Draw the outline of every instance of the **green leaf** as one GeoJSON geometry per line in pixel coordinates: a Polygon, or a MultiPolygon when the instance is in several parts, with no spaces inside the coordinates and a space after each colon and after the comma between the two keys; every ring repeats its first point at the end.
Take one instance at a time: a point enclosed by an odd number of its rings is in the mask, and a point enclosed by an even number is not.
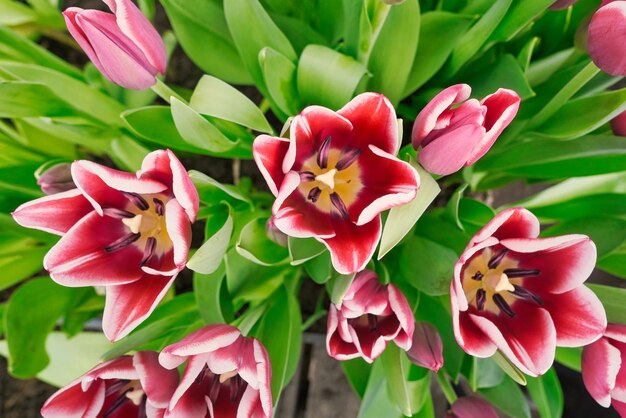
{"type": "Polygon", "coordinates": [[[566,220],[584,217],[592,217],[600,213],[610,213],[614,216],[626,215],[626,194],[595,194],[576,198],[571,200],[548,206],[534,208],[533,213],[537,216],[544,219],[559,220],[566,220]]]}
{"type": "Polygon", "coordinates": [[[615,323],[626,324],[626,289],[619,288],[611,286],[588,283],[587,285],[598,297],[601,300],[607,315],[608,323],[615,323]]]}
{"type": "Polygon", "coordinates": [[[389,397],[392,401],[398,410],[406,416],[411,416],[422,408],[429,393],[430,374],[425,372],[423,376],[416,380],[409,380],[409,372],[411,363],[403,350],[399,348],[394,344],[389,344],[381,356],[381,358],[387,382],[387,386],[389,397]]]}
{"type": "Polygon", "coordinates": [[[294,116],[299,112],[301,107],[299,102],[296,79],[296,73],[297,67],[293,62],[283,55],[270,48],[265,48],[260,51],[259,60],[263,74],[265,84],[270,95],[280,110],[287,115],[294,116]]]}
{"type": "Polygon", "coordinates": [[[492,358],[482,358],[472,357],[473,367],[471,372],[470,381],[472,386],[472,390],[475,391],[479,388],[487,388],[495,386],[501,383],[505,375],[504,371],[500,367],[492,358]]]}
{"type": "Polygon", "coordinates": [[[249,198],[240,192],[238,188],[232,185],[227,184],[223,184],[201,172],[194,170],[189,171],[189,175],[198,190],[200,196],[200,200],[205,203],[213,205],[225,200],[233,203],[240,202],[251,204],[251,202],[249,198]]]}
{"type": "Polygon", "coordinates": [[[307,274],[318,284],[324,284],[330,280],[334,272],[331,261],[330,252],[323,252],[322,254],[304,263],[304,267],[307,274]]]}
{"type": "Polygon", "coordinates": [[[245,303],[250,303],[253,301],[265,301],[282,285],[286,277],[299,272],[293,269],[285,268],[285,266],[274,266],[266,267],[258,265],[238,254],[234,248],[226,253],[225,262],[228,290],[232,298],[235,310],[239,309],[245,303]]]}
{"type": "Polygon", "coordinates": [[[434,296],[444,295],[449,293],[450,283],[453,273],[453,269],[458,257],[456,253],[450,249],[434,242],[417,236],[412,236],[402,248],[400,271],[407,282],[419,290],[429,295],[434,296]]]}
{"type": "Polygon", "coordinates": [[[227,82],[237,84],[252,84],[252,78],[244,66],[228,29],[223,9],[220,3],[202,0],[160,0],[175,31],[177,38],[185,52],[194,63],[204,71],[227,82]]]}
{"type": "Polygon", "coordinates": [[[30,378],[34,376],[48,365],[49,359],[45,349],[45,342],[49,332],[53,329],[57,321],[63,314],[73,300],[75,289],[60,286],[48,278],[38,278],[23,285],[12,294],[8,304],[5,318],[6,324],[6,335],[9,351],[9,370],[14,377],[25,378],[30,378]],[[33,307],[45,307],[45,309],[33,309],[33,307]]]}
{"type": "Polygon", "coordinates": [[[288,237],[288,246],[289,254],[292,260],[291,265],[299,265],[318,256],[324,252],[326,248],[322,243],[313,238],[304,238],[306,239],[298,238],[288,237]]]}
{"type": "Polygon", "coordinates": [[[563,392],[557,375],[552,367],[542,376],[535,378],[529,376],[527,387],[530,395],[539,411],[541,418],[558,418],[562,417],[564,405],[563,392]]]}
{"type": "Polygon", "coordinates": [[[319,45],[309,45],[304,50],[300,58],[297,71],[297,85],[302,103],[306,105],[311,104],[321,105],[334,109],[338,109],[347,103],[352,97],[359,84],[367,72],[366,68],[361,63],[356,61],[352,58],[327,47],[319,45]]]}
{"type": "Polygon", "coordinates": [[[327,283],[327,289],[330,289],[329,294],[331,302],[337,305],[339,305],[348,290],[354,279],[355,274],[350,274],[346,275],[339,275],[327,283]]]}
{"type": "Polygon", "coordinates": [[[533,37],[527,42],[519,53],[517,57],[518,62],[522,70],[526,74],[530,66],[533,53],[539,44],[541,39],[538,37],[533,37]]]}
{"type": "Polygon", "coordinates": [[[526,0],[522,3],[518,2],[513,2],[510,8],[489,38],[489,42],[502,42],[510,40],[550,6],[555,1],[551,0],[526,0]]]}
{"type": "Polygon", "coordinates": [[[196,297],[196,301],[200,315],[206,324],[222,323],[226,322],[221,308],[222,302],[221,296],[222,292],[225,275],[225,269],[223,263],[213,273],[206,275],[198,273],[194,273],[193,278],[193,285],[194,293],[196,297]]]}
{"type": "Polygon", "coordinates": [[[387,96],[392,103],[397,104],[402,97],[414,60],[418,44],[420,25],[420,8],[417,0],[409,0],[391,8],[376,40],[373,46],[367,66],[372,75],[369,81],[368,90],[382,93],[387,96]]]}
{"type": "Polygon", "coordinates": [[[598,257],[601,258],[618,248],[626,241],[626,220],[612,217],[599,215],[600,216],[574,219],[554,226],[542,232],[542,236],[555,236],[571,234],[581,234],[588,235],[594,242],[597,249],[598,257]]]}
{"type": "Polygon", "coordinates": [[[50,247],[31,247],[27,250],[18,253],[6,254],[0,257],[0,269],[2,269],[2,274],[0,277],[0,290],[4,290],[41,271],[43,267],[41,262],[48,251],[50,247]]]}
{"type": "Polygon", "coordinates": [[[173,97],[171,99],[171,106],[172,116],[177,129],[183,139],[194,146],[205,149],[213,153],[219,154],[229,150],[236,146],[237,142],[232,141],[210,122],[193,109],[183,102],[173,97]]]}
{"type": "Polygon", "coordinates": [[[499,58],[497,62],[484,71],[481,71],[475,75],[467,78],[466,82],[473,88],[472,97],[484,97],[495,92],[499,88],[507,88],[516,91],[523,101],[535,95],[535,93],[531,88],[522,69],[515,57],[509,54],[505,54],[499,58]]]}
{"type": "Polygon", "coordinates": [[[0,9],[2,12],[0,15],[0,24],[7,26],[15,26],[33,22],[37,20],[37,14],[30,8],[22,4],[12,0],[0,0],[0,9]]]}
{"type": "Polygon", "coordinates": [[[246,224],[241,231],[240,235],[235,248],[239,254],[252,261],[258,264],[266,266],[287,263],[289,258],[289,253],[287,249],[275,243],[267,237],[266,226],[267,218],[257,218],[246,224]]]}
{"type": "Polygon", "coordinates": [[[530,418],[531,416],[530,409],[525,397],[519,386],[514,381],[507,377],[505,377],[500,385],[489,388],[485,388],[479,389],[479,393],[483,395],[488,401],[513,418],[530,418]]]}
{"type": "Polygon", "coordinates": [[[57,97],[49,87],[43,84],[20,81],[0,81],[0,95],[3,99],[0,102],[0,117],[11,118],[20,117],[43,116],[53,117],[62,116],[76,116],[80,113],[68,104],[57,97]]]}
{"type": "Polygon", "coordinates": [[[582,348],[576,348],[556,347],[556,361],[565,366],[571,369],[580,373],[581,369],[581,360],[582,348]]]}
{"type": "Polygon", "coordinates": [[[150,150],[141,145],[140,143],[126,136],[122,136],[114,139],[111,142],[111,148],[112,152],[110,156],[118,166],[130,171],[138,171],[141,167],[143,160],[150,150]]]}
{"type": "Polygon", "coordinates": [[[521,385],[526,385],[527,381],[526,376],[507,358],[499,351],[496,351],[492,358],[501,369],[513,380],[517,383],[521,385]]]}
{"type": "Polygon", "coordinates": [[[190,259],[187,263],[187,267],[196,272],[204,274],[209,274],[217,270],[227,250],[233,229],[233,220],[228,206],[222,205],[218,211],[217,209],[207,221],[207,232],[205,236],[206,240],[190,259]]]}
{"type": "Polygon", "coordinates": [[[459,208],[460,202],[463,197],[463,193],[469,185],[467,184],[463,184],[457,188],[450,199],[447,206],[447,210],[451,213],[451,215],[458,227],[462,230],[464,230],[464,227],[459,217],[459,208]]]}
{"type": "Polygon", "coordinates": [[[367,389],[368,381],[372,367],[361,358],[356,358],[351,360],[341,361],[340,364],[348,381],[359,397],[363,398],[367,389]]]}
{"type": "Polygon", "coordinates": [[[472,17],[443,11],[433,11],[422,14],[421,18],[419,38],[425,41],[419,43],[410,74],[403,92],[403,96],[408,96],[429,80],[443,65],[455,46],[474,20],[472,17]],[[428,41],[437,38],[437,42],[428,41]]]}
{"type": "Polygon", "coordinates": [[[420,180],[420,187],[414,200],[405,205],[394,207],[390,211],[384,226],[378,256],[379,261],[406,236],[439,193],[441,188],[431,175],[422,168],[415,160],[411,159],[409,163],[417,170],[420,180]]]}
{"type": "Polygon", "coordinates": [[[205,74],[200,80],[194,92],[190,101],[190,106],[200,113],[222,119],[242,125],[254,130],[265,133],[272,133],[273,131],[262,112],[248,97],[238,90],[220,79],[205,74]]]}
{"type": "Polygon", "coordinates": [[[361,405],[359,411],[358,418],[378,418],[382,417],[391,418],[399,418],[403,415],[398,413],[391,400],[387,388],[382,359],[375,362],[371,370],[361,405]]]}

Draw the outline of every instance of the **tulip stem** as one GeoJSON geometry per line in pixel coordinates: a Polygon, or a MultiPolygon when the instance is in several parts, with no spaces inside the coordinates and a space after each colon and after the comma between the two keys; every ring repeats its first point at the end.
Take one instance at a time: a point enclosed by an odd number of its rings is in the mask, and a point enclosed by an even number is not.
{"type": "Polygon", "coordinates": [[[447,401],[451,405],[457,400],[457,396],[445,372],[446,371],[441,370],[441,371],[435,374],[437,382],[438,382],[447,401]]]}
{"type": "Polygon", "coordinates": [[[172,89],[168,86],[161,80],[157,78],[156,83],[151,87],[152,91],[168,103],[170,103],[172,97],[176,98],[177,100],[181,101],[186,104],[188,102],[172,89]]]}

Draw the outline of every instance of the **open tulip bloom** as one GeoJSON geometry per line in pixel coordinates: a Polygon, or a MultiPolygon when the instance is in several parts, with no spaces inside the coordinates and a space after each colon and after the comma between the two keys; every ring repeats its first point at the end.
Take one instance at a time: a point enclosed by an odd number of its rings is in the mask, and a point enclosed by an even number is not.
{"type": "Polygon", "coordinates": [[[287,235],[299,238],[316,238],[329,249],[334,269],[343,274],[354,273],[363,269],[372,256],[381,235],[381,212],[413,200],[419,187],[419,176],[413,167],[395,157],[399,149],[398,126],[395,111],[389,101],[381,94],[365,93],[358,96],[337,112],[318,106],[307,107],[291,122],[290,139],[261,135],[254,142],[254,158],[276,200],[272,208],[274,225],[287,235]]]}
{"type": "Polygon", "coordinates": [[[124,356],[99,365],[80,378],[53,394],[46,402],[41,411],[43,418],[94,418],[98,417],[117,418],[139,417],[152,418],[162,418],[177,385],[179,378],[177,370],[168,370],[159,365],[157,352],[138,352],[133,356],[124,356]]]}
{"type": "Polygon", "coordinates": [[[595,294],[583,284],[595,266],[596,252],[594,243],[585,235],[570,235],[538,239],[539,221],[530,212],[521,208],[511,208],[500,213],[473,237],[454,269],[454,279],[451,286],[451,301],[455,336],[460,346],[468,353],[477,357],[489,357],[498,350],[523,372],[532,376],[542,375],[550,368],[554,360],[556,346],[581,347],[600,338],[606,327],[607,320],[603,306],[595,294]]]}
{"type": "Polygon", "coordinates": [[[57,283],[70,287],[106,286],[106,302],[103,318],[103,329],[109,339],[115,341],[126,335],[149,315],[168,290],[176,276],[185,266],[191,239],[191,224],[195,221],[199,205],[198,194],[186,171],[172,151],[154,151],[145,157],[140,171],[136,174],[119,171],[88,161],[73,162],[71,170],[76,189],[51,195],[23,204],[12,215],[21,226],[38,229],[63,236],[44,258],[44,266],[57,283]]]}
{"type": "Polygon", "coordinates": [[[244,337],[237,328],[227,325],[219,324],[207,326],[189,335],[182,340],[163,349],[159,357],[160,363],[168,369],[174,369],[187,361],[186,367],[180,383],[172,397],[165,417],[180,418],[194,418],[201,417],[220,418],[227,417],[272,418],[271,367],[266,349],[257,339],[244,337]]]}

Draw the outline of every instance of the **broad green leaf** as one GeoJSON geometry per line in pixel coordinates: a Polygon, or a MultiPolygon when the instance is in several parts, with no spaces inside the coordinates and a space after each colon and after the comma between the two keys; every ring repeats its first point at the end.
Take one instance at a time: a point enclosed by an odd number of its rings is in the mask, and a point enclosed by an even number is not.
{"type": "Polygon", "coordinates": [[[455,46],[474,20],[471,16],[464,15],[442,11],[432,11],[421,15],[419,39],[423,40],[419,44],[407,82],[403,92],[403,96],[408,96],[429,80],[443,65],[455,46]],[[435,38],[438,42],[432,42],[435,38]]]}
{"type": "Polygon", "coordinates": [[[13,0],[0,0],[0,9],[2,12],[0,15],[0,24],[7,26],[15,26],[33,22],[37,20],[37,14],[30,8],[23,4],[13,0]]]}
{"type": "Polygon", "coordinates": [[[402,248],[400,271],[407,282],[422,292],[432,296],[445,295],[449,293],[450,283],[453,276],[453,269],[458,257],[456,253],[450,249],[427,239],[422,238],[418,236],[412,236],[402,248]]]}
{"type": "Polygon", "coordinates": [[[472,88],[472,97],[484,97],[495,92],[499,88],[507,88],[516,91],[523,101],[536,95],[529,85],[525,75],[517,60],[511,54],[505,54],[499,58],[497,62],[492,65],[486,70],[479,73],[474,76],[470,76],[466,81],[472,88]]]}
{"type": "Polygon", "coordinates": [[[586,217],[592,217],[600,213],[610,213],[614,216],[626,215],[626,194],[595,194],[576,198],[571,200],[548,206],[534,208],[533,213],[540,218],[554,220],[565,220],[586,217]]]}
{"type": "Polygon", "coordinates": [[[556,347],[556,353],[555,360],[561,364],[575,371],[580,372],[581,370],[581,360],[582,348],[556,347]]]}
{"type": "Polygon", "coordinates": [[[49,278],[38,278],[23,285],[12,294],[8,304],[5,318],[6,326],[6,335],[9,351],[9,369],[12,375],[21,378],[29,378],[34,376],[48,365],[49,359],[45,349],[45,342],[48,335],[73,300],[75,289],[61,286],[55,283],[49,278]],[[33,307],[45,307],[45,309],[33,309],[33,307]]]}
{"type": "Polygon", "coordinates": [[[330,289],[329,294],[331,302],[337,305],[340,304],[343,298],[348,290],[354,279],[355,274],[349,274],[347,275],[339,275],[327,283],[327,289],[330,289]]]}
{"type": "Polygon", "coordinates": [[[529,393],[539,411],[541,418],[558,418],[562,417],[564,405],[563,392],[557,374],[552,367],[543,375],[537,378],[529,377],[527,387],[529,393]]]}
{"type": "Polygon", "coordinates": [[[257,218],[246,224],[241,231],[240,235],[235,248],[239,254],[252,261],[258,264],[266,266],[285,263],[289,261],[289,253],[287,249],[275,243],[267,237],[266,226],[267,218],[257,218]]]}
{"type": "Polygon", "coordinates": [[[61,116],[76,116],[80,114],[77,110],[57,97],[49,87],[43,84],[20,81],[0,81],[0,97],[2,97],[2,101],[0,101],[0,117],[8,118],[38,116],[46,116],[50,117],[61,116]]]}
{"type": "Polygon", "coordinates": [[[368,71],[360,62],[327,47],[319,45],[309,45],[304,50],[300,58],[297,71],[297,85],[301,100],[304,105],[311,104],[323,105],[332,109],[338,109],[347,103],[352,97],[359,84],[368,71]]]}
{"type": "Polygon", "coordinates": [[[607,315],[608,322],[613,323],[626,324],[626,289],[619,288],[611,286],[589,283],[587,285],[598,297],[601,300],[607,315]]]}
{"type": "MultiPolygon", "coordinates": [[[[311,44],[328,45],[327,39],[310,26],[307,22],[302,19],[282,14],[270,13],[272,19],[289,40],[298,56],[306,46],[311,44]]],[[[306,3],[302,3],[297,7],[301,10],[306,9],[306,3]]]]}
{"type": "Polygon", "coordinates": [[[531,416],[530,409],[525,397],[519,386],[514,381],[507,377],[505,377],[500,385],[492,387],[479,389],[479,393],[486,398],[489,402],[493,404],[512,418],[530,418],[531,416]]]}
{"type": "Polygon", "coordinates": [[[414,159],[409,162],[417,170],[420,180],[420,187],[414,200],[405,205],[394,207],[390,211],[384,226],[378,256],[379,261],[406,236],[439,193],[441,188],[431,175],[422,168],[414,159]]]}
{"type": "Polygon", "coordinates": [[[598,260],[597,266],[603,270],[608,272],[616,276],[626,279],[626,240],[621,245],[611,252],[607,254],[598,260]]]}
{"type": "Polygon", "coordinates": [[[463,184],[457,188],[450,199],[447,205],[447,209],[450,213],[455,222],[460,229],[464,231],[464,227],[459,217],[459,206],[460,202],[463,197],[463,193],[468,186],[468,184],[463,184]]]}
{"type": "Polygon", "coordinates": [[[204,71],[227,82],[237,84],[252,84],[252,78],[244,66],[228,29],[223,9],[220,3],[202,0],[160,0],[175,31],[178,40],[189,58],[204,71]]]}
{"type": "Polygon", "coordinates": [[[198,83],[190,101],[190,106],[200,113],[222,119],[239,124],[260,132],[269,133],[274,132],[262,112],[248,97],[234,87],[215,77],[204,75],[198,83]]]}
{"type": "Polygon", "coordinates": [[[340,363],[346,377],[351,386],[360,398],[364,397],[367,388],[368,382],[372,367],[361,358],[360,357],[351,360],[341,361],[340,363]]]}
{"type": "Polygon", "coordinates": [[[288,240],[288,249],[292,261],[291,265],[299,265],[320,255],[325,251],[325,246],[321,243],[313,238],[304,238],[306,239],[289,237],[288,240]]]}
{"type": "Polygon", "coordinates": [[[379,92],[387,96],[392,103],[397,104],[402,97],[414,60],[418,44],[420,25],[420,8],[417,0],[408,0],[401,4],[391,8],[376,40],[373,46],[367,66],[372,75],[368,84],[368,90],[379,92]]]}
{"type": "Polygon", "coordinates": [[[318,284],[324,284],[329,281],[332,277],[334,272],[331,261],[330,252],[324,252],[316,257],[304,263],[304,268],[307,274],[318,284]]]}
{"type": "Polygon", "coordinates": [[[194,170],[189,171],[189,175],[198,190],[200,196],[200,200],[205,203],[213,205],[219,203],[223,200],[226,200],[234,202],[242,202],[251,204],[250,199],[246,196],[235,186],[227,184],[223,184],[201,172],[194,170]]]}
{"type": "Polygon", "coordinates": [[[387,383],[387,387],[390,400],[394,403],[395,407],[406,416],[411,416],[422,408],[429,393],[430,374],[426,371],[419,379],[413,380],[409,380],[409,371],[411,367],[411,363],[404,351],[394,344],[389,344],[381,356],[383,366],[387,383]]]}
{"type": "Polygon", "coordinates": [[[222,210],[214,212],[211,218],[207,220],[207,233],[205,237],[206,240],[190,259],[187,263],[187,267],[196,272],[203,274],[209,274],[217,270],[227,250],[233,229],[233,220],[229,209],[226,205],[222,205],[222,210]]]}
{"type": "Polygon", "coordinates": [[[526,0],[523,2],[513,2],[510,8],[489,38],[489,42],[502,42],[510,40],[550,6],[555,1],[551,0],[526,0]]]}
{"type": "Polygon", "coordinates": [[[535,61],[531,63],[526,73],[531,86],[534,87],[550,79],[555,73],[564,68],[570,63],[584,54],[574,48],[570,48],[558,52],[541,59],[535,61]]]}
{"type": "Polygon", "coordinates": [[[232,141],[210,122],[193,109],[183,102],[172,96],[171,101],[171,106],[172,116],[177,129],[183,139],[194,146],[205,149],[213,153],[219,154],[229,150],[238,144],[232,141]]]}
{"type": "Polygon", "coordinates": [[[389,396],[384,371],[382,360],[378,360],[374,364],[371,370],[359,412],[357,418],[398,418],[403,417],[401,413],[397,412],[389,396]]]}
{"type": "Polygon", "coordinates": [[[390,6],[378,0],[348,0],[344,2],[344,18],[343,51],[356,59],[360,62],[367,63],[373,46],[378,36],[390,10],[390,6]]]}
{"type": "Polygon", "coordinates": [[[300,110],[296,79],[296,65],[286,57],[270,48],[265,48],[260,51],[259,59],[263,74],[265,84],[270,95],[278,107],[286,114],[292,116],[296,115],[300,110]]]}
{"type": "Polygon", "coordinates": [[[275,266],[265,267],[255,263],[238,254],[234,248],[228,251],[225,258],[226,276],[226,281],[228,286],[228,290],[232,298],[235,310],[239,309],[245,303],[250,303],[254,301],[265,301],[282,285],[287,277],[293,274],[299,273],[298,270],[287,268],[284,266],[275,266]]]}
{"type": "Polygon", "coordinates": [[[570,234],[581,234],[588,235],[594,242],[597,249],[598,257],[601,258],[621,246],[626,240],[626,220],[618,218],[614,218],[600,214],[594,217],[579,218],[558,224],[542,232],[542,236],[556,236],[570,234]]]}
{"type": "Polygon", "coordinates": [[[532,56],[536,48],[540,42],[540,37],[534,37],[527,42],[519,53],[517,57],[518,62],[522,70],[526,74],[528,71],[529,67],[531,63],[532,56]]]}
{"type": "Polygon", "coordinates": [[[121,136],[112,140],[111,147],[112,152],[110,156],[118,166],[130,171],[138,171],[141,167],[144,158],[150,151],[150,149],[146,148],[132,138],[125,136],[121,136]]]}
{"type": "Polygon", "coordinates": [[[27,250],[16,253],[6,254],[0,257],[0,269],[2,269],[2,274],[0,277],[0,290],[4,290],[41,271],[43,267],[41,262],[48,251],[50,247],[31,247],[27,250]]]}
{"type": "Polygon", "coordinates": [[[221,296],[225,277],[225,269],[223,263],[213,273],[206,275],[198,273],[194,273],[193,278],[193,287],[199,312],[202,318],[206,324],[222,323],[226,322],[222,310],[222,301],[221,296]]]}
{"type": "Polygon", "coordinates": [[[473,391],[475,391],[479,388],[486,388],[495,386],[501,383],[505,375],[504,371],[500,367],[492,358],[482,358],[472,357],[473,367],[469,378],[473,391]]]}
{"type": "Polygon", "coordinates": [[[496,351],[492,358],[499,367],[513,380],[517,383],[521,385],[526,385],[527,381],[526,376],[507,358],[499,351],[496,351]]]}

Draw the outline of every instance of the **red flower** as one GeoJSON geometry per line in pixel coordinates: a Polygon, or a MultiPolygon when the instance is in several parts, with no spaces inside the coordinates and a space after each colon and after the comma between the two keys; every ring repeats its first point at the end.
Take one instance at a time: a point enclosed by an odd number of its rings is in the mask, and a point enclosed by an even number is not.
{"type": "Polygon", "coordinates": [[[451,300],[454,330],[457,341],[466,352],[477,357],[489,357],[499,350],[516,366],[525,373],[535,376],[545,373],[553,363],[556,346],[577,347],[591,343],[601,336],[606,326],[606,317],[602,304],[592,291],[583,285],[595,266],[596,252],[594,243],[585,235],[571,235],[539,239],[539,222],[531,213],[521,207],[503,211],[474,236],[455,267],[451,291],[451,300]]]}
{"type": "Polygon", "coordinates": [[[611,75],[618,76],[626,75],[626,44],[624,40],[626,37],[626,1],[610,1],[604,0],[601,7],[595,12],[589,24],[588,35],[588,47],[589,53],[594,63],[603,71],[611,75]]]}
{"type": "Polygon", "coordinates": [[[467,397],[462,397],[455,401],[446,415],[446,418],[498,418],[498,415],[490,403],[476,396],[469,396],[467,397]]]}
{"type": "Polygon", "coordinates": [[[244,337],[237,328],[227,325],[220,324],[207,326],[189,335],[182,340],[163,349],[159,357],[160,363],[166,368],[175,369],[187,360],[186,368],[180,383],[172,397],[165,417],[188,418],[206,417],[208,412],[210,418],[234,417],[245,418],[268,418],[272,417],[271,367],[266,349],[257,339],[244,337]]]}
{"type": "Polygon", "coordinates": [[[99,365],[80,378],[53,394],[46,402],[41,411],[43,418],[86,418],[107,417],[114,418],[137,417],[158,418],[162,417],[179,380],[178,371],[165,369],[158,364],[158,354],[153,352],[140,352],[132,356],[125,356],[99,365]]]}
{"type": "Polygon", "coordinates": [[[622,136],[626,137],[626,111],[621,113],[613,119],[612,119],[610,124],[614,134],[618,136],[622,136]]]}
{"type": "Polygon", "coordinates": [[[458,84],[447,88],[434,97],[417,116],[412,133],[412,142],[415,149],[422,148],[418,156],[420,164],[429,172],[440,175],[450,175],[465,166],[470,166],[484,156],[516,115],[520,104],[520,98],[516,92],[508,89],[501,89],[479,101],[475,99],[468,99],[472,90],[467,84],[458,84]]]}
{"type": "Polygon", "coordinates": [[[584,348],[582,355],[582,375],[585,386],[593,398],[604,407],[612,406],[619,412],[621,417],[626,417],[626,325],[609,324],[602,338],[584,348]]]}
{"type": "Polygon", "coordinates": [[[440,334],[434,326],[426,322],[416,322],[411,347],[407,352],[408,357],[414,364],[431,370],[436,372],[444,366],[443,352],[443,343],[440,334]]]}
{"type": "Polygon", "coordinates": [[[365,270],[357,274],[340,304],[336,305],[332,304],[329,309],[328,325],[326,341],[327,351],[330,356],[338,360],[347,360],[359,357],[370,363],[384,351],[389,341],[393,341],[404,350],[409,350],[411,346],[415,324],[413,314],[407,300],[399,289],[393,284],[383,285],[373,271],[365,270]]]}
{"type": "Polygon", "coordinates": [[[77,189],[44,197],[24,204],[13,213],[14,219],[22,226],[39,229],[63,236],[44,258],[44,266],[57,283],[70,287],[93,286],[106,286],[106,301],[103,320],[103,331],[109,339],[114,341],[125,336],[149,315],[168,290],[176,276],[185,266],[191,239],[191,223],[195,221],[199,203],[197,191],[178,159],[170,150],[154,152],[145,157],[141,170],[136,175],[108,168],[90,161],[77,161],[72,164],[72,177],[77,189]]]}
{"type": "Polygon", "coordinates": [[[278,229],[293,237],[314,237],[326,245],[330,251],[333,265],[338,272],[348,274],[362,270],[372,256],[381,234],[381,212],[414,199],[419,185],[419,176],[411,166],[395,157],[399,147],[397,121],[395,112],[389,101],[380,94],[366,93],[358,96],[337,112],[318,106],[310,106],[292,120],[289,139],[261,135],[254,141],[254,158],[276,200],[273,206],[274,222],[278,229]]]}

